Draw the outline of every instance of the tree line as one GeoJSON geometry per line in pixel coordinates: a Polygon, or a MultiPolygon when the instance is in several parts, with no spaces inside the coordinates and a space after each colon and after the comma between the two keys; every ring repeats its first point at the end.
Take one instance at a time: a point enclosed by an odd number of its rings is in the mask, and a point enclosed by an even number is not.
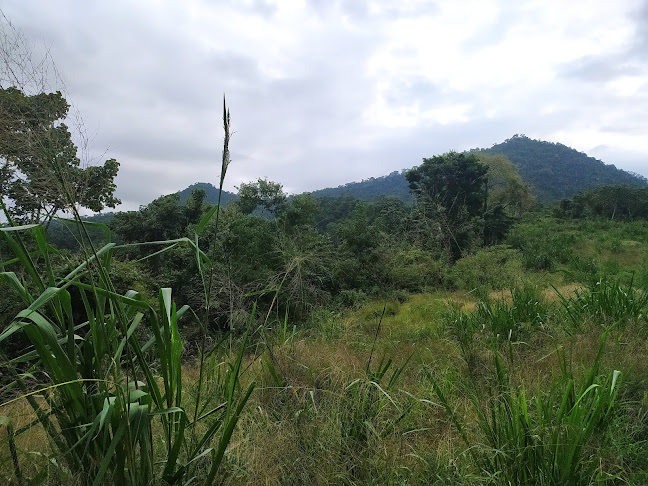
{"type": "MultiPolygon", "coordinates": [[[[210,321],[216,329],[236,328],[246,321],[252,300],[300,318],[319,305],[335,303],[346,306],[371,295],[403,291],[418,291],[444,284],[446,271],[456,261],[479,248],[501,242],[516,219],[534,205],[534,197],[509,159],[501,155],[452,152],[428,158],[405,174],[413,200],[410,204],[396,197],[380,197],[364,202],[349,196],[315,198],[311,193],[288,197],[280,183],[262,179],[239,185],[237,200],[220,209],[218,228],[212,220],[201,233],[201,246],[215,249],[215,269],[211,283],[210,321]]],[[[14,88],[0,90],[0,105],[7,121],[0,126],[2,164],[0,181],[7,214],[15,223],[50,222],[58,210],[75,210],[78,205],[97,211],[120,203],[114,195],[118,163],[112,158],[102,166],[82,168],[69,132],[63,123],[69,107],[60,93],[29,96],[14,88]],[[42,167],[61,172],[52,175],[42,167]],[[68,184],[52,183],[64,179],[68,184]]],[[[201,306],[199,274],[192,252],[179,241],[192,233],[205,214],[213,210],[203,189],[196,189],[183,204],[178,194],[162,196],[137,211],[117,212],[108,224],[119,246],[111,272],[123,292],[131,288],[154,289],[172,287],[179,302],[201,306]],[[150,242],[180,240],[160,253],[150,242]]],[[[53,227],[52,240],[70,253],[61,252],[59,262],[63,268],[74,258],[75,240],[84,238],[78,228],[61,221],[53,227]]],[[[106,235],[99,224],[85,229],[99,244],[106,235]]]]}

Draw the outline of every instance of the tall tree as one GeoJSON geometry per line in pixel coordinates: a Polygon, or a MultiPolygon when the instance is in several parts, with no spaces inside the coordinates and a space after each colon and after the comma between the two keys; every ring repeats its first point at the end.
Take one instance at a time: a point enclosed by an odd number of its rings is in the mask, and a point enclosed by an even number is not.
{"type": "Polygon", "coordinates": [[[446,154],[424,159],[422,164],[406,173],[409,186],[425,216],[439,221],[439,228],[453,260],[460,258],[465,250],[480,232],[481,225],[479,220],[486,208],[487,167],[479,162],[474,154],[451,152],[446,154]]]}
{"type": "Polygon", "coordinates": [[[115,159],[109,159],[101,166],[82,167],[68,128],[62,121],[66,118],[70,106],[59,92],[27,95],[17,88],[12,87],[0,90],[0,195],[8,205],[8,211],[15,220],[26,223],[40,222],[51,218],[57,211],[78,205],[97,212],[106,207],[114,207],[121,202],[113,195],[116,188],[114,181],[119,165],[115,159]]]}

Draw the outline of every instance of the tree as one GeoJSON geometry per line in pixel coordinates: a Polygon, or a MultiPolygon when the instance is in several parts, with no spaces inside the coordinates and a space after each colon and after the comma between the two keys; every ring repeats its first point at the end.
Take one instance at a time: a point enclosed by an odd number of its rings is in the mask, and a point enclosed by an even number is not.
{"type": "Polygon", "coordinates": [[[518,217],[522,213],[531,209],[535,203],[535,198],[529,185],[524,182],[520,176],[516,167],[508,157],[502,154],[489,154],[482,152],[477,152],[476,154],[480,163],[484,164],[488,168],[487,177],[487,205],[489,209],[495,210],[496,206],[501,206],[509,216],[518,217]]]}
{"type": "Polygon", "coordinates": [[[205,190],[195,188],[185,205],[180,204],[178,193],[161,196],[145,206],[141,206],[138,211],[116,212],[110,223],[112,229],[122,241],[129,243],[147,242],[181,238],[188,235],[188,225],[197,224],[205,210],[204,200],[205,196],[205,190]]]}
{"type": "Polygon", "coordinates": [[[122,202],[113,195],[116,188],[114,181],[119,165],[115,159],[109,159],[101,166],[82,167],[74,144],[67,126],[61,122],[68,114],[69,106],[60,92],[29,95],[14,87],[0,90],[0,195],[7,203],[8,211],[12,218],[23,223],[34,223],[48,220],[59,211],[78,205],[97,212],[106,207],[113,207],[122,202]]]}
{"type": "Polygon", "coordinates": [[[619,186],[603,186],[594,188],[582,193],[577,194],[571,199],[562,200],[555,213],[560,217],[579,219],[587,218],[617,220],[627,220],[648,219],[648,188],[640,188],[624,185],[619,186]]]}
{"type": "Polygon", "coordinates": [[[423,159],[422,165],[410,170],[406,174],[410,190],[419,202],[442,210],[451,218],[457,217],[460,213],[465,212],[470,216],[476,216],[482,213],[485,205],[487,174],[488,169],[485,165],[481,164],[475,155],[455,152],[451,152],[446,154],[423,159]]]}
{"type": "Polygon", "coordinates": [[[293,196],[283,211],[280,218],[286,231],[290,232],[305,226],[314,226],[316,216],[321,210],[319,202],[309,193],[305,193],[293,196]]]}
{"type": "Polygon", "coordinates": [[[273,182],[263,178],[259,178],[256,182],[242,183],[238,189],[239,200],[237,204],[240,210],[244,214],[250,214],[260,207],[262,214],[266,214],[276,216],[282,211],[286,204],[287,198],[280,183],[273,182]]]}
{"type": "Polygon", "coordinates": [[[424,159],[422,164],[406,173],[406,177],[409,183],[410,190],[414,195],[424,217],[439,221],[439,226],[452,260],[460,258],[465,248],[471,245],[476,236],[480,234],[481,224],[480,218],[486,210],[487,185],[487,167],[479,162],[474,154],[451,152],[446,154],[424,159]]]}

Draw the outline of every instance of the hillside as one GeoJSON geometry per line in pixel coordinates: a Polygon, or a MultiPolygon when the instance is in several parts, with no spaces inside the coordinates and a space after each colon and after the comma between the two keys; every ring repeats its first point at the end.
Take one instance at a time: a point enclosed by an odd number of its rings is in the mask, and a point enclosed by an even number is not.
{"type": "MultiPolygon", "coordinates": [[[[180,204],[185,204],[194,189],[204,189],[206,193],[206,201],[212,204],[216,204],[218,200],[219,189],[210,183],[199,182],[191,185],[179,192],[180,204]]],[[[238,199],[237,195],[231,192],[223,191],[221,202],[223,207],[225,207],[232,201],[238,199]]]]}
{"type": "MultiPolygon", "coordinates": [[[[500,153],[506,155],[516,166],[523,180],[530,185],[539,201],[547,203],[571,197],[578,193],[594,187],[606,185],[630,185],[640,187],[648,185],[646,179],[619,169],[562,144],[530,139],[523,135],[514,135],[513,137],[488,149],[474,149],[470,152],[500,153]]],[[[396,172],[386,176],[350,183],[334,188],[328,188],[312,192],[317,197],[350,195],[358,199],[368,200],[380,195],[396,196],[408,202],[412,198],[404,175],[406,171],[396,172]]]]}
{"type": "MultiPolygon", "coordinates": [[[[491,154],[504,154],[515,164],[523,180],[530,185],[534,193],[541,202],[548,203],[571,197],[578,193],[594,187],[606,185],[628,185],[643,187],[648,185],[646,179],[619,169],[562,144],[530,139],[523,135],[515,135],[509,139],[488,149],[474,149],[470,152],[483,152],[491,154]]],[[[386,176],[371,178],[358,182],[351,182],[337,187],[320,189],[311,193],[318,198],[348,195],[361,200],[371,200],[378,196],[394,196],[409,203],[412,199],[405,176],[406,170],[393,172],[386,176]]],[[[196,183],[180,192],[180,202],[184,204],[194,188],[203,188],[207,193],[207,201],[215,205],[218,197],[218,189],[209,183],[196,183]]],[[[225,206],[238,197],[234,193],[223,191],[223,202],[225,206]]]]}
{"type": "Polygon", "coordinates": [[[345,195],[349,195],[361,200],[371,200],[378,196],[394,196],[406,201],[412,201],[412,196],[409,191],[408,184],[405,178],[405,171],[394,171],[388,175],[369,179],[358,182],[353,182],[333,188],[327,188],[311,192],[316,198],[327,197],[337,197],[345,195]]]}
{"type": "MultiPolygon", "coordinates": [[[[364,180],[360,182],[352,182],[332,188],[325,188],[311,192],[315,198],[335,197],[349,195],[356,199],[365,200],[370,200],[380,196],[394,196],[408,202],[412,200],[404,174],[405,170],[401,172],[395,171],[388,175],[364,180]]],[[[212,204],[216,203],[218,199],[218,188],[209,183],[196,183],[179,192],[180,196],[180,203],[185,204],[192,191],[197,188],[203,188],[206,192],[206,201],[212,204]]],[[[236,194],[224,190],[222,200],[224,206],[238,198],[236,194]]]]}
{"type": "Polygon", "coordinates": [[[554,143],[531,139],[523,135],[514,135],[513,137],[488,149],[478,149],[474,150],[493,154],[498,153],[504,154],[516,165],[523,180],[529,184],[538,198],[542,202],[550,202],[571,197],[577,193],[597,186],[608,185],[620,185],[647,186],[647,180],[627,172],[559,143],[554,143]]]}

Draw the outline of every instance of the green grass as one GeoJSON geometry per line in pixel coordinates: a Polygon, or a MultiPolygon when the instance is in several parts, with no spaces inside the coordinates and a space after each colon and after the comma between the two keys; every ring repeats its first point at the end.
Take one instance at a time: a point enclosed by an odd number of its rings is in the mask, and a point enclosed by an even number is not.
{"type": "Polygon", "coordinates": [[[561,374],[544,390],[540,389],[530,396],[524,386],[513,384],[510,375],[499,354],[494,355],[494,379],[492,385],[483,388],[469,382],[465,386],[477,418],[480,434],[477,439],[469,437],[467,424],[456,413],[432,374],[428,375],[437,397],[447,411],[484,478],[492,478],[499,484],[534,485],[589,485],[601,473],[597,471],[598,464],[589,454],[595,435],[603,432],[609,423],[618,393],[620,371],[615,370],[608,376],[600,376],[599,367],[607,334],[604,333],[597,356],[581,379],[576,377],[570,364],[563,357],[561,361],[561,374]]]}
{"type": "Polygon", "coordinates": [[[641,320],[645,322],[648,309],[648,292],[634,288],[632,278],[628,286],[623,286],[619,280],[614,280],[604,276],[584,289],[575,291],[574,296],[564,296],[558,292],[564,313],[573,326],[577,327],[585,319],[600,319],[603,323],[636,321],[641,320]]]}

